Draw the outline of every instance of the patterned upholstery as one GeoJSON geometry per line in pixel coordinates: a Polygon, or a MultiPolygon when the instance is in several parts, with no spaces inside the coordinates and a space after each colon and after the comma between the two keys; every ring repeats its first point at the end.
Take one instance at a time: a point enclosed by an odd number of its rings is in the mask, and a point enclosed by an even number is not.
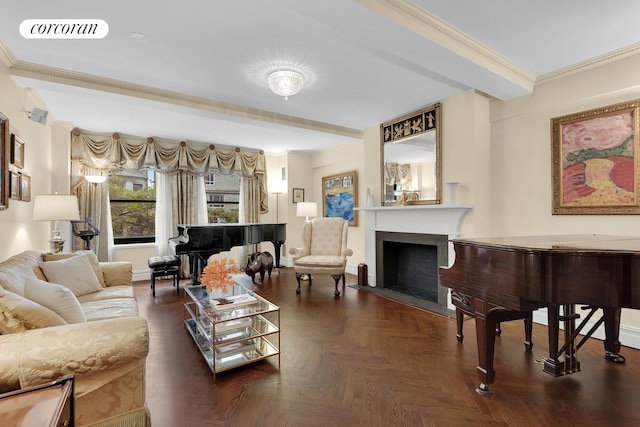
{"type": "Polygon", "coordinates": [[[334,278],[335,282],[334,296],[339,296],[338,283],[341,277],[345,286],[345,279],[346,257],[352,255],[353,251],[347,248],[348,222],[340,218],[317,218],[303,224],[303,248],[290,248],[298,285],[296,293],[300,293],[300,282],[302,275],[309,275],[309,281],[311,285],[311,274],[329,274],[334,278]]]}
{"type": "Polygon", "coordinates": [[[0,393],[48,382],[67,374],[74,374],[75,425],[89,427],[145,427],[151,424],[145,401],[145,366],[149,345],[147,321],[139,315],[132,285],[132,264],[127,262],[110,262],[100,263],[105,286],[98,292],[82,296],[78,299],[87,319],[86,323],[68,324],[47,308],[25,298],[24,293],[26,280],[36,278],[45,279],[39,265],[46,255],[40,251],[25,251],[0,263],[0,393]]]}

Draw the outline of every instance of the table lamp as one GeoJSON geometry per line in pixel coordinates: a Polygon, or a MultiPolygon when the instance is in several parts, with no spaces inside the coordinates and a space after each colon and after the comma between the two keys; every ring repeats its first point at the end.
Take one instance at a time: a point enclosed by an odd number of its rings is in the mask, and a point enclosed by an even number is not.
{"type": "Polygon", "coordinates": [[[34,221],[54,221],[54,226],[52,232],[52,238],[49,240],[52,253],[58,253],[62,251],[65,243],[60,234],[59,225],[59,221],[74,220],[80,220],[77,195],[48,194],[35,196],[33,218],[34,221]]]}
{"type": "Polygon", "coordinates": [[[306,218],[305,222],[309,222],[309,217],[317,217],[317,202],[297,202],[297,210],[296,215],[300,217],[304,216],[306,218]]]}

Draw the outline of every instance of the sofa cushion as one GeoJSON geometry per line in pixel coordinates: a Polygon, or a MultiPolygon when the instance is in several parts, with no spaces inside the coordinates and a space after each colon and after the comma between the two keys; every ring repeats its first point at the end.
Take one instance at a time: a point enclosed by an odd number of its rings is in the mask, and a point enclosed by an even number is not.
{"type": "Polygon", "coordinates": [[[100,263],[97,257],[93,251],[89,250],[80,251],[69,253],[59,253],[55,254],[49,253],[43,254],[42,259],[45,262],[56,261],[73,257],[82,254],[86,255],[89,261],[91,266],[95,273],[98,280],[102,287],[106,287],[105,282],[100,263]]]}
{"type": "Polygon", "coordinates": [[[132,298],[116,298],[103,300],[83,302],[81,305],[88,322],[99,320],[115,318],[138,316],[138,310],[136,300],[132,298]]]}
{"type": "Polygon", "coordinates": [[[41,261],[42,251],[29,250],[16,255],[0,263],[0,285],[5,289],[21,296],[24,296],[24,283],[27,277],[37,277],[36,271],[40,270],[38,263],[41,261]]]}
{"type": "Polygon", "coordinates": [[[84,295],[78,297],[79,302],[82,304],[86,302],[94,301],[98,301],[110,299],[129,298],[135,298],[135,293],[132,286],[114,286],[106,288],[98,292],[88,294],[84,295]]]}
{"type": "Polygon", "coordinates": [[[47,282],[34,278],[28,278],[25,283],[25,297],[50,309],[56,313],[65,320],[68,324],[87,322],[82,308],[79,302],[71,290],[64,286],[47,282]]]}
{"type": "Polygon", "coordinates": [[[59,284],[65,286],[71,290],[75,296],[80,296],[99,291],[103,289],[98,280],[95,273],[90,264],[89,260],[85,254],[79,254],[72,257],[55,261],[45,262],[41,262],[40,266],[49,282],[59,284]]]}
{"type": "Polygon", "coordinates": [[[0,334],[9,334],[32,329],[36,329],[67,324],[65,320],[50,309],[17,294],[0,289],[0,334]]]}

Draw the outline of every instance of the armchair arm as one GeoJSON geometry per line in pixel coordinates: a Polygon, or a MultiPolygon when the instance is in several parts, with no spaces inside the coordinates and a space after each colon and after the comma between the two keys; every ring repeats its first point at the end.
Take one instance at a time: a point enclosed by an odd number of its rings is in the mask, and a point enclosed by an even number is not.
{"type": "Polygon", "coordinates": [[[144,366],[149,347],[148,329],[146,320],[141,317],[126,317],[38,329],[0,336],[0,346],[3,350],[0,359],[0,390],[5,391],[49,382],[67,374],[76,374],[76,394],[80,396],[94,390],[139,366],[144,366]]]}
{"type": "Polygon", "coordinates": [[[115,286],[132,285],[133,270],[132,269],[132,263],[125,261],[120,261],[116,262],[100,262],[100,266],[104,279],[106,287],[115,286]]]}
{"type": "Polygon", "coordinates": [[[353,254],[353,250],[348,248],[347,249],[343,249],[341,253],[340,258],[344,260],[348,256],[352,256],[353,254]]]}
{"type": "Polygon", "coordinates": [[[290,255],[292,255],[292,260],[295,260],[301,258],[301,257],[309,255],[306,249],[302,248],[290,248],[289,251],[290,255]]]}

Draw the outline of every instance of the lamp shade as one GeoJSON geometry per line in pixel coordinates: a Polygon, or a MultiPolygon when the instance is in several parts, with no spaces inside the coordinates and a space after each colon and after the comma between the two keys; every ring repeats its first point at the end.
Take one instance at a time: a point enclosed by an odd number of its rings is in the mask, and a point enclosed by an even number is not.
{"type": "Polygon", "coordinates": [[[90,183],[95,184],[99,184],[103,183],[107,180],[107,176],[95,175],[85,175],[85,179],[90,183]]]}
{"type": "Polygon", "coordinates": [[[35,195],[33,218],[34,221],[50,221],[73,220],[80,220],[77,196],[73,195],[48,194],[46,195],[35,195]]]}
{"type": "Polygon", "coordinates": [[[296,215],[302,217],[317,217],[317,202],[297,202],[297,210],[296,215]]]}

